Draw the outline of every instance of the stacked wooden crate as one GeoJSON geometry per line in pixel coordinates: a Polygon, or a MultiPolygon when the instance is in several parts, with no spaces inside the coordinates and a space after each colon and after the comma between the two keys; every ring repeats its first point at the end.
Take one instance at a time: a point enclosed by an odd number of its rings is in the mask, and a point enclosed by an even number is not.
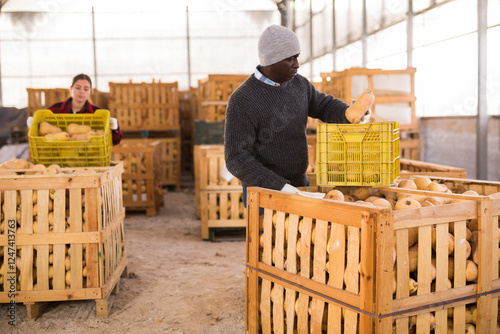
{"type": "Polygon", "coordinates": [[[235,177],[229,182],[221,177],[224,161],[224,149],[223,145],[196,145],[197,158],[195,161],[195,179],[196,205],[197,213],[201,219],[201,229],[202,239],[207,240],[213,240],[214,229],[235,228],[244,228],[246,224],[246,210],[243,204],[241,182],[235,177]]]}
{"type": "MultiPolygon", "coordinates": [[[[316,199],[259,188],[249,188],[248,206],[246,284],[246,330],[250,333],[266,332],[381,333],[472,333],[497,333],[499,285],[499,249],[500,183],[462,179],[432,178],[433,182],[446,185],[448,191],[425,191],[394,187],[379,189],[386,198],[407,198],[429,197],[436,198],[442,205],[409,208],[395,210],[369,204],[325,199],[316,199]],[[475,190],[479,195],[463,194],[467,190],[475,190]],[[259,216],[259,208],[264,208],[264,216],[259,216]]],[[[301,190],[327,193],[334,188],[310,187],[301,190]]],[[[354,194],[359,187],[336,187],[346,194],[354,194]]]]}
{"type": "Polygon", "coordinates": [[[145,210],[147,216],[155,216],[158,212],[159,208],[163,205],[163,190],[161,186],[162,169],[161,160],[161,142],[151,139],[146,138],[142,139],[123,139],[120,145],[113,146],[112,153],[112,160],[117,161],[122,161],[124,166],[124,172],[122,176],[123,186],[123,201],[124,205],[127,210],[141,211],[145,210]]]}
{"type": "MultiPolygon", "coordinates": [[[[32,116],[38,110],[43,109],[47,109],[55,103],[64,101],[70,97],[70,90],[66,88],[38,89],[31,88],[27,88],[28,98],[28,103],[27,112],[28,116],[32,116]]],[[[91,103],[103,109],[108,109],[109,99],[109,94],[104,92],[99,91],[94,89],[89,99],[91,103]]]]}
{"type": "Polygon", "coordinates": [[[116,83],[110,82],[110,97],[109,108],[113,117],[117,118],[124,138],[153,138],[160,141],[161,162],[164,172],[161,179],[161,186],[174,186],[179,191],[181,182],[181,136],[179,114],[179,105],[178,86],[177,82],[169,83],[155,82],[154,79],[152,83],[116,83]]]}
{"type": "Polygon", "coordinates": [[[245,75],[212,74],[206,78],[198,81],[198,101],[199,105],[195,119],[202,119],[208,122],[217,122],[225,120],[225,113],[229,97],[235,89],[239,87],[249,76],[245,75]]]}
{"type": "Polygon", "coordinates": [[[27,308],[28,318],[37,318],[39,311],[39,303],[44,302],[72,300],[96,300],[96,316],[107,317],[114,295],[118,291],[120,275],[126,275],[127,258],[124,246],[124,223],[125,211],[122,200],[121,176],[123,171],[123,164],[114,163],[109,167],[70,168],[57,169],[55,174],[38,175],[40,170],[26,169],[11,170],[1,169],[0,176],[0,196],[2,223],[0,234],[0,260],[1,264],[0,303],[24,303],[27,308]]]}
{"type": "Polygon", "coordinates": [[[388,70],[361,68],[352,68],[341,71],[336,71],[321,74],[322,80],[321,90],[326,93],[340,99],[351,105],[353,99],[357,99],[364,91],[371,90],[375,96],[375,101],[372,107],[372,121],[395,121],[399,123],[401,136],[400,146],[402,158],[418,160],[420,156],[419,147],[420,143],[419,138],[419,128],[418,119],[415,113],[415,100],[416,102],[414,79],[416,68],[411,68],[396,70],[388,70]]]}

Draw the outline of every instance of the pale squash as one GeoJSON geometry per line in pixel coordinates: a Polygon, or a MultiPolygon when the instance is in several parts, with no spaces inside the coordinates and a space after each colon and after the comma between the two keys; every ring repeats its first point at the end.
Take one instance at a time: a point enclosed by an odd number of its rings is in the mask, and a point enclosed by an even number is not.
{"type": "Polygon", "coordinates": [[[44,136],[48,134],[53,134],[58,133],[63,131],[62,129],[49,123],[45,121],[44,121],[39,124],[39,136],[44,136]]]}

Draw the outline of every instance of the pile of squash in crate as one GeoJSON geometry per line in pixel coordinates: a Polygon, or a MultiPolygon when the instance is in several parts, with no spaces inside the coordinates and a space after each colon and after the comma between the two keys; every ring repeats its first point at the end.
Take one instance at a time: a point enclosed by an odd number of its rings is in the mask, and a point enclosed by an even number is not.
{"type": "Polygon", "coordinates": [[[499,235],[498,218],[500,206],[500,183],[475,182],[458,179],[435,179],[419,175],[397,180],[393,187],[381,188],[351,187],[308,187],[303,190],[325,193],[325,199],[320,200],[261,189],[249,189],[249,228],[247,242],[247,309],[247,326],[250,332],[278,332],[292,328],[299,332],[387,333],[429,333],[495,333],[497,328],[499,269],[499,235]],[[260,221],[256,220],[259,206],[265,209],[260,221]]]}
{"type": "Polygon", "coordinates": [[[108,299],[119,283],[119,276],[125,272],[127,263],[124,245],[123,221],[125,216],[121,193],[121,175],[123,168],[121,164],[99,167],[62,168],[55,164],[46,167],[41,164],[36,164],[20,159],[12,159],[0,165],[0,202],[1,206],[0,251],[0,303],[10,302],[10,291],[5,277],[15,277],[15,285],[9,281],[10,289],[15,291],[16,302],[24,302],[28,309],[28,317],[32,318],[38,316],[38,302],[62,300],[96,299],[96,315],[106,317],[111,306],[108,299]]]}

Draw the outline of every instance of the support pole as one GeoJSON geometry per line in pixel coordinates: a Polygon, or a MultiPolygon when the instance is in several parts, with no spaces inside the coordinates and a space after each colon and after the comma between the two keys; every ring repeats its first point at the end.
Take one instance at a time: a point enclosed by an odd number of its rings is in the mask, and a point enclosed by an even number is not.
{"type": "Polygon", "coordinates": [[[478,179],[484,180],[488,180],[488,148],[487,143],[488,125],[487,127],[488,119],[486,94],[487,76],[487,0],[477,0],[478,8],[477,7],[478,14],[478,25],[477,29],[478,41],[478,103],[477,126],[476,134],[477,142],[477,155],[476,160],[477,172],[476,174],[478,179]]]}
{"type": "Polygon", "coordinates": [[[93,38],[92,36],[93,44],[93,54],[94,74],[94,89],[97,90],[98,86],[97,69],[97,65],[96,48],[96,44],[95,25],[95,15],[94,8],[92,5],[92,28],[93,38]]]}
{"type": "Polygon", "coordinates": [[[189,21],[189,9],[187,4],[186,6],[186,31],[187,51],[187,65],[188,83],[188,87],[191,87],[191,65],[190,40],[189,21]]]}

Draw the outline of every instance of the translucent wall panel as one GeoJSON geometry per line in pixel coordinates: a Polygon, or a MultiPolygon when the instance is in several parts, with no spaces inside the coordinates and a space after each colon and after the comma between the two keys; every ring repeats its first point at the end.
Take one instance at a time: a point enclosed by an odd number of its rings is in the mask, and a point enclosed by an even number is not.
{"type": "Polygon", "coordinates": [[[414,64],[417,69],[415,77],[415,93],[417,97],[417,116],[455,116],[477,115],[477,35],[470,34],[465,36],[426,46],[414,50],[414,64]]]}
{"type": "Polygon", "coordinates": [[[458,36],[476,31],[477,27],[477,6],[476,1],[468,0],[456,0],[438,7],[414,18],[414,47],[418,47],[441,41],[458,36]]]}
{"type": "Polygon", "coordinates": [[[407,57],[406,50],[407,46],[406,31],[407,27],[406,22],[402,22],[391,27],[383,30],[374,35],[369,36],[367,39],[367,67],[370,68],[397,69],[402,69],[407,67],[407,57]]]}
{"type": "Polygon", "coordinates": [[[308,23],[307,25],[297,28],[295,32],[300,42],[301,53],[300,56],[299,60],[303,62],[310,59],[311,55],[310,50],[310,27],[308,23]]]}
{"type": "Polygon", "coordinates": [[[487,34],[487,43],[488,47],[487,52],[487,63],[488,67],[486,93],[487,91],[487,104],[488,114],[493,115],[500,115],[500,62],[498,61],[500,58],[500,37],[500,28],[498,25],[497,27],[488,29],[487,34]]]}
{"type": "Polygon", "coordinates": [[[355,67],[362,67],[362,42],[356,42],[338,50],[336,56],[336,61],[337,71],[341,71],[348,68],[355,67]]]}
{"type": "Polygon", "coordinates": [[[314,57],[318,57],[330,52],[331,52],[333,43],[333,39],[332,12],[333,10],[331,6],[326,6],[322,11],[315,14],[313,21],[313,50],[314,57]]]}
{"type": "Polygon", "coordinates": [[[353,41],[361,38],[362,32],[362,7],[363,3],[362,0],[335,0],[336,19],[337,43],[339,46],[346,45],[349,41],[353,41]]]}
{"type": "Polygon", "coordinates": [[[489,27],[500,24],[500,1],[490,1],[492,0],[488,1],[487,15],[488,21],[487,21],[489,27]]]}
{"type": "Polygon", "coordinates": [[[407,6],[408,0],[370,0],[366,1],[367,11],[367,33],[369,34],[373,32],[394,22],[402,20],[406,18],[407,6]]]}
{"type": "Polygon", "coordinates": [[[248,2],[238,1],[200,1],[162,2],[147,0],[140,3],[129,0],[122,1],[104,0],[95,2],[95,30],[96,68],[94,68],[94,47],[92,17],[90,2],[67,2],[31,2],[31,12],[25,12],[21,2],[15,2],[16,6],[2,8],[0,19],[0,49],[2,77],[2,102],[4,106],[14,106],[20,108],[27,106],[26,88],[64,88],[69,86],[74,75],[84,72],[90,75],[96,87],[102,91],[109,91],[109,82],[149,82],[153,80],[167,82],[178,82],[180,89],[186,89],[190,86],[197,86],[198,79],[205,78],[210,74],[251,74],[258,63],[257,44],[259,36],[269,24],[280,24],[280,16],[275,4],[266,0],[248,2]],[[186,3],[190,4],[189,17],[190,37],[191,83],[189,83],[186,13],[186,3]]]}

